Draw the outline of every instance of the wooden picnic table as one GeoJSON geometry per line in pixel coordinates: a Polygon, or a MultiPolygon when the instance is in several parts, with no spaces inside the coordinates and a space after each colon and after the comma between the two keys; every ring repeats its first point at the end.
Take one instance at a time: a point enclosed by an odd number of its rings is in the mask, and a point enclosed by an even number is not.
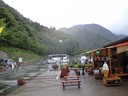
{"type": "Polygon", "coordinates": [[[65,86],[78,86],[79,89],[80,87],[80,82],[82,81],[78,80],[65,80],[61,81],[63,88],[64,90],[65,88],[65,86]]]}
{"type": "Polygon", "coordinates": [[[79,80],[80,76],[64,76],[64,80],[79,80]]]}

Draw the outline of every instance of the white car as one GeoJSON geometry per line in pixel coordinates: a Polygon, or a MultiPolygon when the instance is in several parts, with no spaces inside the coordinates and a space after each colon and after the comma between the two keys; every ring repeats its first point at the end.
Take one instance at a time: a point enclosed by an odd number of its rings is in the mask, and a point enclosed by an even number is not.
{"type": "Polygon", "coordinates": [[[53,59],[47,59],[47,63],[49,64],[53,64],[57,62],[53,59]]]}

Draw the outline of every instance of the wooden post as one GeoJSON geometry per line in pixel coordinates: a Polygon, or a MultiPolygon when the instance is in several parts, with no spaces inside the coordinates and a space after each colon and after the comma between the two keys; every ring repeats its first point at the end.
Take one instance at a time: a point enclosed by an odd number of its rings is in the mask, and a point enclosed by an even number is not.
{"type": "Polygon", "coordinates": [[[94,55],[94,52],[92,50],[91,55],[92,63],[93,67],[95,67],[94,62],[95,62],[94,57],[95,59],[94,55]]]}
{"type": "Polygon", "coordinates": [[[111,76],[112,72],[112,68],[111,61],[111,50],[112,49],[108,48],[108,56],[109,60],[108,58],[109,62],[109,70],[111,71],[109,71],[111,76]]]}

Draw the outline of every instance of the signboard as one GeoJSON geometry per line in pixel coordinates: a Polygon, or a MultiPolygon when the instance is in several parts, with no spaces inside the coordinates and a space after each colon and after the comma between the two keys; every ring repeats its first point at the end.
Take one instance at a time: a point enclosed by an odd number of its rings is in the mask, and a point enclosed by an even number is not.
{"type": "Polygon", "coordinates": [[[19,60],[20,63],[24,60],[20,57],[19,60]]]}
{"type": "Polygon", "coordinates": [[[117,52],[118,54],[121,53],[128,51],[128,45],[125,46],[117,47],[117,52]]]}

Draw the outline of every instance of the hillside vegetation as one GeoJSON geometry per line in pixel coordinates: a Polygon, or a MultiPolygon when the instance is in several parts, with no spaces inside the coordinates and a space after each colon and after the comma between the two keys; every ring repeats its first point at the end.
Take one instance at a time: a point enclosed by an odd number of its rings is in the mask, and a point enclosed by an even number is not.
{"type": "Polygon", "coordinates": [[[6,49],[10,47],[13,48],[17,48],[23,50],[27,50],[31,51],[36,54],[40,55],[44,55],[60,53],[65,53],[70,55],[74,55],[78,53],[79,51],[79,43],[71,36],[64,33],[60,31],[57,31],[55,27],[48,28],[44,26],[27,18],[26,18],[14,9],[6,4],[1,0],[0,1],[0,27],[4,26],[4,29],[0,36],[0,47],[6,47],[6,49]],[[59,40],[62,40],[62,42],[59,42],[59,40]]]}
{"type": "MultiPolygon", "coordinates": [[[[29,51],[16,48],[10,47],[9,48],[5,47],[0,47],[0,51],[1,49],[5,54],[6,52],[8,56],[5,56],[4,55],[4,59],[8,59],[6,58],[15,60],[18,59],[20,57],[21,58],[22,57],[23,58],[23,62],[30,61],[34,63],[34,62],[38,62],[44,59],[44,56],[42,56],[35,54],[32,52],[28,50],[29,51]]],[[[0,59],[1,58],[3,58],[3,56],[1,56],[3,54],[0,54],[0,59]]]]}
{"type": "Polygon", "coordinates": [[[119,39],[124,37],[125,36],[120,36],[120,37],[112,33],[112,32],[105,28],[97,24],[87,24],[83,25],[76,25],[69,28],[62,28],[58,30],[60,30],[67,34],[70,34],[71,35],[79,42],[80,48],[86,51],[92,50],[94,49],[101,48],[107,43],[118,40],[119,39]]]}
{"type": "Polygon", "coordinates": [[[87,51],[95,49],[100,48],[106,44],[107,43],[120,39],[125,36],[120,36],[120,37],[112,33],[112,32],[105,28],[99,25],[95,24],[76,25],[69,28],[62,28],[58,30],[57,31],[55,27],[51,27],[49,28],[39,24],[40,23],[34,22],[28,18],[26,18],[16,10],[13,8],[4,3],[2,0],[0,0],[0,27],[4,26],[4,30],[3,31],[0,35],[0,45],[1,49],[0,50],[2,50],[8,53],[8,54],[16,54],[16,52],[19,54],[20,54],[20,49],[21,50],[23,54],[21,55],[25,54],[24,51],[27,54],[31,52],[31,53],[36,54],[41,56],[45,56],[51,54],[57,54],[64,53],[70,55],[74,55],[78,54],[84,50],[87,51]],[[58,42],[61,40],[63,42],[58,42]],[[17,50],[17,51],[13,51],[15,50],[17,50]]]}

